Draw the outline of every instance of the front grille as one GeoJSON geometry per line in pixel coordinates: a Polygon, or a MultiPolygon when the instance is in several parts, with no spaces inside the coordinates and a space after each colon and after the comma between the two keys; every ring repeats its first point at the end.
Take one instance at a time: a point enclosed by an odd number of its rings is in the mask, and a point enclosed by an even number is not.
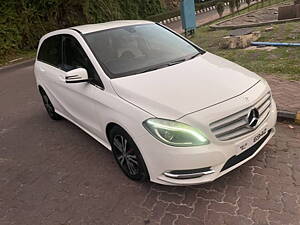
{"type": "Polygon", "coordinates": [[[249,107],[221,119],[210,124],[210,128],[212,132],[216,138],[222,141],[230,140],[243,135],[251,132],[255,130],[254,128],[250,127],[247,120],[247,116],[249,112],[252,108],[256,108],[259,113],[259,119],[256,128],[259,127],[262,122],[269,116],[271,108],[271,95],[269,91],[266,95],[265,95],[253,105],[249,107]]]}
{"type": "Polygon", "coordinates": [[[269,130],[267,134],[264,137],[251,147],[245,151],[238,155],[236,155],[232,157],[226,162],[221,170],[221,172],[229,168],[246,159],[253,155],[257,150],[265,141],[269,136],[272,130],[269,130]]]}

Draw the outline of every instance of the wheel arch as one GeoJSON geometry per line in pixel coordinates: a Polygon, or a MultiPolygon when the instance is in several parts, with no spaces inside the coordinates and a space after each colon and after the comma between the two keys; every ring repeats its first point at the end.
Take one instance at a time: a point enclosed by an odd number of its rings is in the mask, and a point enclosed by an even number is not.
{"type": "Polygon", "coordinates": [[[144,158],[144,156],[142,152],[141,152],[139,147],[134,139],[134,138],[127,129],[123,128],[125,127],[115,122],[109,122],[106,126],[106,135],[107,139],[111,146],[112,148],[112,143],[111,143],[109,135],[111,131],[114,127],[117,127],[121,129],[127,133],[134,143],[139,153],[140,154],[144,169],[145,169],[145,181],[151,180],[150,179],[150,175],[149,173],[147,164],[144,158]]]}
{"type": "Polygon", "coordinates": [[[126,129],[125,129],[120,125],[114,122],[109,122],[106,126],[106,135],[107,139],[111,145],[110,141],[110,137],[109,136],[110,132],[114,127],[118,127],[122,129],[128,133],[126,129]]]}
{"type": "Polygon", "coordinates": [[[40,93],[40,94],[45,93],[46,93],[44,89],[41,85],[38,85],[38,89],[40,93]]]}

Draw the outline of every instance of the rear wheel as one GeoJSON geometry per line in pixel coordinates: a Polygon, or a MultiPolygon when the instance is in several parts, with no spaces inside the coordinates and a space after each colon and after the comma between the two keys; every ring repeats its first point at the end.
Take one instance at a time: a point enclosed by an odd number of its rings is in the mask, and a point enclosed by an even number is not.
{"type": "Polygon", "coordinates": [[[110,140],[113,154],[119,166],[125,174],[128,177],[133,180],[140,181],[144,181],[149,179],[149,177],[147,169],[141,154],[138,149],[136,145],[130,136],[122,128],[115,126],[110,132],[110,140]]]}
{"type": "Polygon", "coordinates": [[[58,114],[55,112],[55,109],[46,93],[44,92],[46,91],[41,90],[41,94],[45,108],[47,112],[51,119],[56,120],[60,120],[62,117],[58,114]]]}

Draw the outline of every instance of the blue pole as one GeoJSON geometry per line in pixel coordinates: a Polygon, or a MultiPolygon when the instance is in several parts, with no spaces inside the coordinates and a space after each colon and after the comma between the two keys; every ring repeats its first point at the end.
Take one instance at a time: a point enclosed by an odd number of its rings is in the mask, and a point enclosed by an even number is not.
{"type": "Polygon", "coordinates": [[[256,46],[279,46],[294,47],[300,47],[300,43],[285,43],[269,42],[251,42],[251,45],[256,46]]]}

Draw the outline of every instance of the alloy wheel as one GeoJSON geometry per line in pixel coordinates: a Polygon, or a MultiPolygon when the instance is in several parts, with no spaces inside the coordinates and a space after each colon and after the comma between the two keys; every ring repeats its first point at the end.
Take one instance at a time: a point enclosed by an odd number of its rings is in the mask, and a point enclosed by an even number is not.
{"type": "Polygon", "coordinates": [[[133,149],[130,145],[128,141],[125,136],[120,135],[116,135],[113,140],[113,144],[115,147],[117,151],[115,151],[116,157],[120,165],[128,174],[132,176],[136,176],[139,172],[139,165],[137,157],[133,149]]]}

